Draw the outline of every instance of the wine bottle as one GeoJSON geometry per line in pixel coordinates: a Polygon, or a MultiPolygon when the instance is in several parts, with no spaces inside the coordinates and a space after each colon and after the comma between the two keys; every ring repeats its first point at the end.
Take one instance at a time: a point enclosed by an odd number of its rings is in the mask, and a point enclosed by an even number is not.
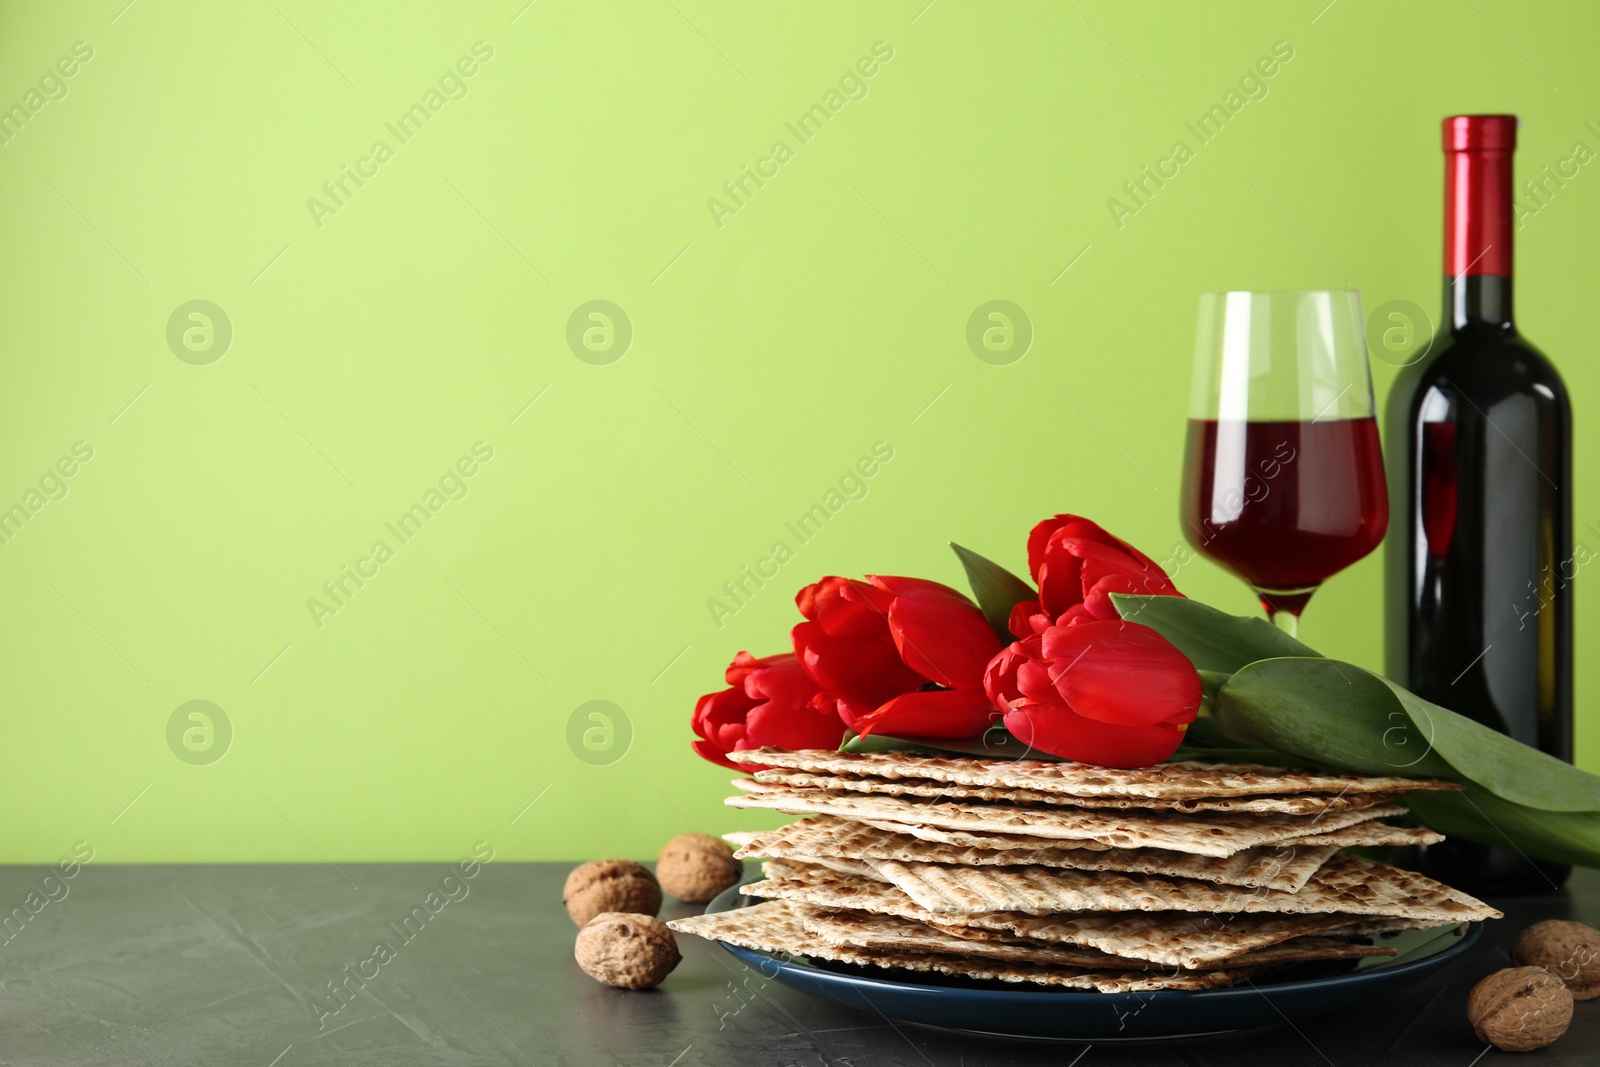
{"type": "MultiPolygon", "coordinates": [[[[1572,759],[1573,677],[1572,618],[1571,411],[1567,392],[1553,364],[1520,336],[1512,317],[1513,167],[1517,120],[1512,115],[1469,115],[1445,119],[1444,326],[1424,357],[1403,370],[1391,392],[1386,415],[1394,528],[1387,551],[1388,673],[1419,695],[1567,761],[1572,759]]],[[[1423,850],[1422,869],[1457,887],[1491,893],[1548,893],[1563,884],[1570,868],[1490,846],[1455,840],[1423,850]]]]}

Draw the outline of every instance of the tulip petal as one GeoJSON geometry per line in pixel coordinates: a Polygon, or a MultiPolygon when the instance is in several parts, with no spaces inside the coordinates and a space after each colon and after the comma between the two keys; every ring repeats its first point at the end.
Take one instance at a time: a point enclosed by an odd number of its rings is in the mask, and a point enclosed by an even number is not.
{"type": "Polygon", "coordinates": [[[1089,622],[1106,621],[1096,617],[1085,604],[1078,604],[1061,614],[1055,621],[1056,626],[1067,626],[1089,622]]]}
{"type": "Polygon", "coordinates": [[[1020,639],[1039,632],[1048,627],[1052,620],[1046,615],[1040,601],[1036,599],[1017,602],[1010,611],[1007,624],[1009,632],[1020,639]]]}
{"type": "Polygon", "coordinates": [[[1192,663],[1156,631],[1138,624],[1115,621],[1098,621],[1051,628],[1040,638],[1044,658],[1050,665],[1050,678],[1062,701],[1080,716],[1123,726],[1147,726],[1162,722],[1187,722],[1193,720],[1200,703],[1203,687],[1192,663]]]}
{"type": "Polygon", "coordinates": [[[714,738],[718,731],[731,724],[742,723],[744,716],[756,704],[746,696],[742,690],[731,688],[699,697],[690,722],[696,733],[705,738],[714,738]]]}
{"type": "Polygon", "coordinates": [[[1016,686],[1021,698],[1021,702],[1026,704],[1039,703],[1059,703],[1062,699],[1056,689],[1048,667],[1045,663],[1035,660],[1029,660],[1016,668],[1016,686]]]}
{"type": "Polygon", "coordinates": [[[876,707],[896,695],[918,687],[927,680],[903,662],[885,623],[880,635],[867,639],[831,636],[816,622],[807,622],[795,625],[791,634],[795,653],[804,669],[821,689],[852,703],[876,707]]]}
{"type": "Polygon", "coordinates": [[[852,730],[857,730],[859,722],[876,710],[876,705],[855,704],[843,699],[836,700],[837,714],[845,726],[852,730]]]}
{"type": "MultiPolygon", "coordinates": [[[[991,660],[985,671],[984,688],[995,707],[1005,710],[1022,699],[1017,680],[1017,673],[1021,666],[1029,660],[1024,648],[1025,642],[1018,641],[1004,649],[991,660]]],[[[1030,638],[1032,642],[1037,643],[1037,638],[1030,638]]]]}
{"type": "Polygon", "coordinates": [[[964,594],[948,585],[924,579],[896,576],[869,575],[868,579],[875,586],[897,597],[933,597],[950,600],[976,608],[972,600],[964,594]]]}
{"type": "Polygon", "coordinates": [[[1096,619],[1113,620],[1122,617],[1110,598],[1110,593],[1125,593],[1148,596],[1159,595],[1182,596],[1161,567],[1100,546],[1079,546],[1087,549],[1081,573],[1084,606],[1096,619]]]}
{"type": "Polygon", "coordinates": [[[1053,618],[1082,601],[1081,558],[1064,549],[1057,540],[1052,540],[1040,567],[1038,580],[1041,604],[1046,614],[1053,618]]]}
{"type": "Polygon", "coordinates": [[[732,688],[741,688],[744,680],[751,671],[767,663],[775,657],[769,657],[759,660],[747,651],[740,651],[726,669],[724,675],[726,683],[732,688]]]}
{"type": "Polygon", "coordinates": [[[901,659],[926,679],[951,688],[975,688],[980,685],[986,665],[1001,648],[1000,642],[977,607],[964,598],[955,599],[941,596],[908,595],[896,597],[889,613],[889,626],[901,659]]]}
{"type": "Polygon", "coordinates": [[[1112,575],[1121,575],[1136,583],[1140,592],[1145,595],[1176,595],[1177,590],[1163,569],[1153,563],[1103,546],[1081,543],[1074,546],[1073,551],[1083,559],[1082,579],[1085,587],[1090,587],[1112,575]]]}
{"type": "MultiPolygon", "coordinates": [[[[1152,595],[1178,595],[1176,590],[1160,566],[1134,547],[1083,517],[1063,514],[1036,525],[1029,538],[1029,565],[1040,591],[1040,599],[1046,613],[1055,620],[1085,600],[1108,573],[1116,572],[1130,575],[1132,584],[1106,590],[1136,592],[1152,595]]],[[[1104,595],[1089,609],[1095,618],[1116,618],[1111,602],[1104,595]]]]}
{"type": "Polygon", "coordinates": [[[1135,551],[1091,521],[1080,516],[1069,514],[1060,514],[1037,524],[1030,532],[1028,540],[1028,552],[1030,572],[1036,581],[1042,583],[1040,571],[1052,544],[1058,539],[1080,539],[1126,547],[1131,552],[1135,551]]]}
{"type": "Polygon", "coordinates": [[[818,688],[794,654],[780,654],[758,661],[760,666],[748,674],[743,681],[743,690],[753,700],[767,700],[778,699],[795,706],[807,703],[818,688]]]}
{"type": "Polygon", "coordinates": [[[744,727],[751,747],[776,747],[790,750],[813,749],[838,749],[846,728],[834,711],[819,712],[811,706],[797,707],[774,700],[758,706],[749,713],[744,727]]]}
{"type": "Polygon", "coordinates": [[[723,766],[736,767],[725,756],[728,751],[774,745],[789,748],[816,747],[836,748],[843,732],[830,699],[823,699],[816,685],[793,654],[785,653],[760,659],[741,651],[726,672],[730,688],[705,695],[698,700],[690,723],[700,739],[691,743],[695,752],[723,766]]]}
{"type": "Polygon", "coordinates": [[[805,618],[820,625],[827,634],[836,637],[867,638],[886,630],[887,596],[867,583],[835,576],[830,576],[801,590],[796,597],[796,603],[805,618]]]}
{"type": "Polygon", "coordinates": [[[1000,716],[984,692],[975,688],[905,693],[856,721],[857,732],[864,736],[874,732],[886,733],[897,737],[937,739],[966,739],[980,737],[1000,716]]]}
{"type": "Polygon", "coordinates": [[[1086,583],[1082,608],[1084,614],[1097,620],[1110,621],[1122,618],[1120,611],[1110,597],[1113,592],[1148,596],[1155,595],[1183,597],[1163,575],[1145,573],[1133,574],[1125,572],[1115,571],[1106,574],[1091,584],[1086,583]]]}
{"type": "Polygon", "coordinates": [[[1027,551],[1030,575],[1037,585],[1039,579],[1039,571],[1044,558],[1044,553],[1050,538],[1058,527],[1055,519],[1047,519],[1036,524],[1030,532],[1027,543],[1027,551]]]}
{"type": "Polygon", "coordinates": [[[1073,516],[1071,521],[1056,531],[1060,540],[1076,542],[1080,544],[1095,544],[1107,547],[1133,559],[1140,568],[1161,571],[1160,566],[1131,544],[1111,534],[1103,528],[1089,520],[1073,516]]]}
{"type": "Polygon", "coordinates": [[[880,621],[885,618],[894,598],[894,594],[871,581],[860,581],[852,580],[841,586],[840,595],[865,616],[876,616],[880,621]]]}
{"type": "Polygon", "coordinates": [[[1071,760],[1108,767],[1142,767],[1162,762],[1172,755],[1183,739],[1183,729],[1177,725],[1163,724],[1136,727],[1120,726],[1078,715],[1064,706],[1031,705],[1008,712],[1003,719],[1007,730],[1026,744],[1045,752],[1071,760]]]}

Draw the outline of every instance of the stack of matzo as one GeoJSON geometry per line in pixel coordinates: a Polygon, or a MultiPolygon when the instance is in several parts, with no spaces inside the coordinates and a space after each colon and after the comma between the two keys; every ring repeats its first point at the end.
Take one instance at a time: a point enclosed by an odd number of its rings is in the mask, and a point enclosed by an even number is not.
{"type": "Polygon", "coordinates": [[[1394,954],[1395,949],[1369,943],[1373,935],[1500,917],[1490,906],[1429,879],[1341,851],[1343,847],[1436,843],[1440,834],[1382,821],[1406,811],[1396,800],[1403,792],[1458,788],[1446,782],[1317,774],[1254,765],[1177,762],[1130,770],[1064,763],[761,749],[730,754],[738,762],[764,766],[727,804],[809,816],[775,831],[734,835],[741,856],[765,857],[764,880],[742,887],[763,904],[673,921],[674,929],[745,947],[853,964],[1108,992],[1214,988],[1239,983],[1290,963],[1394,954]]]}

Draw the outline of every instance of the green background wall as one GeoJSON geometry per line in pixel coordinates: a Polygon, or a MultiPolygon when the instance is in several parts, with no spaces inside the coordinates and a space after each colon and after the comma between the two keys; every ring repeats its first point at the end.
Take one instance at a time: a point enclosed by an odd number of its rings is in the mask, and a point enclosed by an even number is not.
{"type": "MultiPolygon", "coordinates": [[[[1523,115],[1519,177],[1600,144],[1599,10],[1588,4],[1305,2],[1214,5],[904,2],[755,5],[690,0],[373,5],[111,1],[5,6],[0,20],[0,106],[20,105],[78,40],[93,50],[0,148],[1,507],[20,502],[78,441],[93,452],[0,550],[3,860],[50,862],[84,839],[100,861],[452,859],[483,838],[505,859],[650,855],[674,832],[769,824],[721,807],[730,774],[690,755],[688,713],[736,651],[785,648],[794,589],[824,573],[900,572],[959,582],[949,538],[1019,566],[1030,523],[1059,509],[1090,514],[1160,559],[1181,544],[1175,504],[1197,292],[1219,288],[1360,287],[1368,304],[1438,305],[1441,116],[1496,109],[1523,115]],[[706,605],[880,440],[894,458],[736,614],[716,626],[706,605]],[[968,316],[994,298],[1020,305],[1035,333],[1024,359],[993,366],[967,347],[968,316]],[[204,766],[179,759],[167,730],[175,708],[212,701],[232,725],[226,757],[204,766]],[[625,354],[578,359],[566,338],[573,310],[599,298],[623,308],[634,334],[625,354]],[[1293,55],[1209,144],[1186,130],[1279,43],[1293,55]],[[221,307],[233,332],[227,351],[173,354],[168,318],[195,299],[221,307]],[[568,720],[592,699],[622,708],[632,741],[585,762],[569,744],[568,720]],[[786,129],[876,45],[890,57],[807,144],[786,129]],[[1144,207],[1116,221],[1107,202],[1183,139],[1195,155],[1144,207]],[[482,461],[407,544],[386,530],[479,443],[482,461]],[[394,553],[335,613],[316,619],[306,603],[383,539],[394,553]],[[781,140],[793,155],[731,215],[706,203],[781,140]],[[404,142],[386,128],[418,102],[428,121],[404,142]],[[335,201],[322,190],[349,166],[373,175],[335,201]],[[424,97],[480,41],[473,74],[424,97]]],[[[1600,170],[1588,164],[1518,232],[1519,313],[1527,333],[1558,360],[1577,402],[1578,537],[1600,549],[1600,502],[1593,322],[1600,170]]],[[[1329,654],[1380,666],[1380,561],[1376,555],[1334,581],[1311,603],[1304,632],[1329,654]]],[[[1199,560],[1176,574],[1186,592],[1240,613],[1254,609],[1244,586],[1199,560]]],[[[1594,649],[1600,595],[1579,600],[1579,659],[1594,649]]],[[[1600,770],[1600,732],[1590,711],[1579,722],[1581,762],[1600,770]]],[[[1582,663],[1578,705],[1592,710],[1600,675],[1582,663]]],[[[1395,368],[1373,361],[1380,397],[1395,368]]]]}

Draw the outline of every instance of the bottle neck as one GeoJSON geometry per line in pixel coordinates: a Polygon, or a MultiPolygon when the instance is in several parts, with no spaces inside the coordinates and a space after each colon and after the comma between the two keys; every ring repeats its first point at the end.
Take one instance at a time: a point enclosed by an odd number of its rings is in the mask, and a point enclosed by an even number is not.
{"type": "Polygon", "coordinates": [[[1513,256],[1512,167],[1512,144],[1481,137],[1478,140],[1446,142],[1444,245],[1445,316],[1453,333],[1466,330],[1508,333],[1512,330],[1511,284],[1513,256]]]}
{"type": "Polygon", "coordinates": [[[1507,335],[1515,332],[1512,311],[1512,278],[1508,275],[1469,274],[1445,277],[1445,319],[1452,334],[1467,332],[1486,332],[1507,335]]]}
{"type": "Polygon", "coordinates": [[[1508,149],[1475,148],[1446,151],[1444,242],[1444,275],[1451,276],[1477,274],[1511,276],[1513,259],[1512,152],[1508,149]]]}
{"type": "Polygon", "coordinates": [[[1517,141],[1495,125],[1493,118],[1466,118],[1445,121],[1445,315],[1451,332],[1510,333],[1510,276],[1512,272],[1512,152],[1517,141]]]}

